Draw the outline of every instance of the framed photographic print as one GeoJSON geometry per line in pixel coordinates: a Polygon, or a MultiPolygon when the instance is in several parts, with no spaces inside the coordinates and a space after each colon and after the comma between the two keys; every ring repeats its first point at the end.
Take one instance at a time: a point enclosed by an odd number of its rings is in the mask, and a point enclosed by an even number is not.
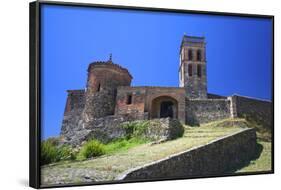
{"type": "Polygon", "coordinates": [[[269,174],[274,172],[274,71],[274,17],[270,15],[258,15],[182,10],[57,2],[38,1],[30,3],[30,186],[36,188],[166,180],[229,176],[256,174],[269,174]]]}

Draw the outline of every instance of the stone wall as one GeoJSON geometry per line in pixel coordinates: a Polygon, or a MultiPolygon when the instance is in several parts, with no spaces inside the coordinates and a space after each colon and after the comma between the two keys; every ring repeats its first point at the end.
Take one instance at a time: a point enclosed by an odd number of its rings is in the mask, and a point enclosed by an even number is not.
{"type": "Polygon", "coordinates": [[[181,123],[185,123],[185,90],[184,88],[172,87],[147,87],[147,94],[146,109],[150,114],[150,118],[154,118],[151,116],[153,116],[152,112],[156,109],[157,110],[159,110],[159,106],[157,109],[157,105],[159,105],[154,101],[157,100],[161,103],[161,100],[165,101],[166,98],[168,98],[172,99],[177,102],[177,117],[176,117],[181,123]]]}
{"type": "Polygon", "coordinates": [[[113,115],[99,118],[95,118],[87,122],[84,121],[81,114],[83,110],[78,110],[72,111],[67,115],[65,115],[62,126],[60,135],[62,140],[61,144],[68,144],[74,146],[79,146],[85,141],[92,139],[96,139],[104,143],[106,143],[112,140],[124,137],[126,133],[125,129],[120,126],[120,124],[128,121],[143,120],[147,118],[147,113],[141,114],[117,115],[113,115]]]}
{"type": "Polygon", "coordinates": [[[110,115],[114,115],[115,103],[115,96],[113,91],[109,90],[101,90],[103,91],[92,93],[87,93],[86,97],[85,98],[85,107],[83,111],[83,117],[85,122],[87,122],[93,119],[93,118],[97,118],[104,117],[110,115]]]}
{"type": "Polygon", "coordinates": [[[130,86],[132,78],[128,70],[124,68],[117,64],[113,64],[110,60],[106,62],[95,62],[90,64],[88,68],[88,74],[86,86],[88,91],[92,93],[104,90],[114,90],[119,86],[130,86]]]}
{"type": "MultiPolygon", "coordinates": [[[[200,78],[196,76],[197,74],[195,73],[197,69],[196,64],[193,64],[192,70],[193,74],[193,76],[188,76],[188,73],[185,73],[186,76],[185,83],[186,94],[188,98],[193,99],[206,99],[207,97],[207,77],[205,76],[206,72],[206,66],[204,63],[202,66],[202,77],[200,77],[200,78]]],[[[188,70],[188,65],[186,65],[185,70],[188,70]]]]}
{"type": "Polygon", "coordinates": [[[231,117],[230,116],[230,101],[225,99],[209,99],[201,100],[196,99],[192,100],[186,100],[186,123],[189,125],[199,125],[199,124],[208,122],[222,119],[231,117]]]}
{"type": "Polygon", "coordinates": [[[227,97],[225,96],[223,96],[215,94],[207,93],[207,98],[210,99],[227,99],[227,97]]]}
{"type": "Polygon", "coordinates": [[[141,167],[132,169],[119,176],[119,180],[135,180],[173,178],[181,178],[200,177],[222,175],[228,174],[236,168],[248,162],[253,159],[257,151],[256,134],[255,129],[244,129],[244,130],[220,139],[213,141],[206,145],[204,145],[179,153],[141,167]]]}
{"type": "Polygon", "coordinates": [[[68,134],[64,137],[68,138],[70,136],[75,135],[75,131],[80,130],[79,127],[79,121],[81,124],[81,113],[83,112],[85,103],[85,94],[84,90],[67,90],[68,94],[66,103],[65,110],[63,118],[62,123],[60,134],[61,135],[68,134]]]}
{"type": "Polygon", "coordinates": [[[145,112],[144,107],[145,109],[146,92],[146,90],[145,88],[141,88],[123,87],[119,87],[117,90],[115,114],[126,114],[139,113],[143,113],[145,112]],[[131,100],[130,104],[128,101],[128,97],[131,96],[131,100]]]}
{"type": "Polygon", "coordinates": [[[68,93],[65,109],[65,114],[66,114],[71,111],[76,109],[80,109],[84,108],[85,102],[85,91],[83,90],[68,90],[67,93],[68,93]]]}
{"type": "Polygon", "coordinates": [[[249,118],[254,120],[258,123],[261,124],[266,127],[271,128],[273,127],[273,117],[272,113],[273,109],[273,105],[271,101],[261,100],[248,97],[238,96],[239,95],[234,95],[229,98],[232,102],[234,108],[234,117],[240,117],[249,118]]]}
{"type": "Polygon", "coordinates": [[[145,113],[148,113],[148,118],[150,119],[155,118],[152,113],[156,110],[159,111],[160,107],[156,107],[159,103],[156,105],[154,101],[156,99],[160,101],[160,103],[168,98],[173,100],[177,103],[176,107],[177,113],[175,117],[182,123],[185,123],[185,89],[176,87],[151,87],[147,86],[135,87],[122,86],[117,88],[117,94],[116,103],[117,101],[115,112],[117,114],[145,113]],[[128,95],[132,95],[132,100],[131,104],[127,104],[126,101],[128,95]]]}
{"type": "Polygon", "coordinates": [[[69,141],[71,141],[74,136],[78,135],[77,131],[79,131],[83,129],[83,124],[81,114],[83,110],[84,109],[76,109],[68,112],[64,115],[61,128],[60,135],[63,142],[62,143],[69,141]]]}
{"type": "Polygon", "coordinates": [[[66,116],[65,117],[64,121],[62,126],[61,133],[62,144],[68,144],[74,146],[80,146],[83,142],[94,138],[103,142],[107,142],[114,139],[125,136],[125,130],[119,127],[119,124],[128,120],[129,119],[119,116],[110,116],[99,118],[92,119],[86,126],[80,114],[76,116],[74,112],[73,114],[66,116]]]}
{"type": "Polygon", "coordinates": [[[207,99],[207,76],[206,59],[205,52],[206,54],[205,43],[205,39],[196,37],[184,36],[181,44],[180,57],[180,65],[179,72],[180,86],[185,88],[186,92],[186,96],[191,99],[207,99]],[[197,52],[200,52],[200,56],[198,56],[197,52]]]}
{"type": "Polygon", "coordinates": [[[156,119],[150,120],[149,125],[149,126],[146,132],[146,136],[153,140],[158,140],[165,141],[175,139],[182,136],[184,132],[184,130],[183,126],[177,119],[165,118],[159,118],[161,119],[156,119]]]}
{"type": "Polygon", "coordinates": [[[157,118],[159,119],[145,120],[138,120],[130,122],[126,122],[122,123],[123,127],[126,129],[127,135],[131,136],[137,133],[137,136],[145,139],[149,139],[151,141],[155,141],[151,143],[153,144],[156,143],[160,143],[169,140],[175,139],[179,137],[182,137],[184,132],[184,128],[182,124],[176,119],[168,118],[157,118]]]}
{"type": "Polygon", "coordinates": [[[85,95],[85,108],[82,115],[83,119],[86,123],[96,118],[104,117],[110,115],[114,115],[115,106],[115,102],[117,91],[117,86],[130,86],[131,81],[132,77],[128,71],[128,70],[114,63],[110,60],[106,62],[95,62],[89,65],[88,70],[88,76],[86,85],[87,89],[85,95]]]}

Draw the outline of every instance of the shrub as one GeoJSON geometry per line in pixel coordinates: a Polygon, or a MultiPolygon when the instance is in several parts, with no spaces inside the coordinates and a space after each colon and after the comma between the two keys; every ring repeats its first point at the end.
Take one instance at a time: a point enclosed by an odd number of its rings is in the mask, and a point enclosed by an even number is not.
{"type": "Polygon", "coordinates": [[[77,156],[77,152],[69,146],[68,145],[64,145],[62,146],[57,149],[58,151],[58,159],[61,160],[75,160],[77,156]]]}
{"type": "Polygon", "coordinates": [[[76,159],[76,157],[77,153],[69,146],[65,145],[61,146],[58,146],[58,143],[54,141],[54,138],[50,138],[52,139],[48,139],[42,142],[41,143],[41,165],[43,165],[47,164],[64,160],[72,160],[76,159]]]}
{"type": "Polygon", "coordinates": [[[148,127],[149,123],[149,121],[134,121],[132,122],[126,122],[121,125],[126,131],[126,137],[127,139],[134,138],[143,138],[148,127]]]}
{"type": "Polygon", "coordinates": [[[58,154],[58,150],[56,146],[50,141],[46,140],[41,143],[41,163],[42,165],[47,164],[58,161],[59,159],[58,154]]]}
{"type": "Polygon", "coordinates": [[[95,157],[100,156],[104,154],[105,154],[105,145],[96,140],[92,140],[90,141],[89,141],[83,145],[79,153],[77,158],[78,160],[82,160],[95,157]]]}
{"type": "Polygon", "coordinates": [[[59,145],[59,137],[51,137],[46,140],[46,141],[50,142],[52,145],[57,146],[59,145]]]}

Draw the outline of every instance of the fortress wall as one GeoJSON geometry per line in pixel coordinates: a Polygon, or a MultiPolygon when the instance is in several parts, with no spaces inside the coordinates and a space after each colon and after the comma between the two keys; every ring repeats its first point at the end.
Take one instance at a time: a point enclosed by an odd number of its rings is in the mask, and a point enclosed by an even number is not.
{"type": "MultiPolygon", "coordinates": [[[[146,109],[149,111],[147,112],[152,113],[155,105],[153,105],[154,101],[155,100],[162,97],[168,97],[173,99],[177,102],[178,106],[178,110],[177,117],[181,123],[185,123],[185,90],[184,88],[172,87],[147,87],[147,92],[146,109]]],[[[152,118],[152,115],[150,114],[150,116],[148,117],[152,118]]]]}
{"type": "Polygon", "coordinates": [[[119,180],[136,180],[170,178],[168,179],[177,178],[184,178],[197,177],[214,176],[230,174],[230,171],[244,164],[248,164],[250,160],[254,158],[257,150],[256,135],[255,129],[250,129],[248,128],[236,133],[211,142],[208,144],[193,148],[188,150],[151,163],[144,166],[132,169],[119,176],[119,180]]]}
{"type": "Polygon", "coordinates": [[[150,114],[143,118],[152,118],[151,114],[153,109],[153,101],[158,98],[164,97],[168,97],[173,99],[177,102],[178,108],[178,112],[177,116],[179,120],[183,123],[185,123],[185,92],[184,88],[172,87],[143,86],[132,87],[125,86],[118,87],[117,92],[115,114],[125,114],[146,113],[150,114]],[[132,95],[132,103],[128,104],[126,103],[128,95],[132,95]]]}
{"type": "Polygon", "coordinates": [[[146,89],[144,88],[140,88],[122,87],[118,87],[117,91],[116,104],[115,110],[115,114],[121,114],[119,115],[128,114],[144,113],[144,109],[146,97],[146,89]],[[128,96],[131,96],[131,102],[129,105],[128,100],[128,96]]]}
{"type": "Polygon", "coordinates": [[[208,99],[227,99],[227,97],[225,96],[223,96],[215,94],[208,93],[207,96],[208,99]]]}
{"type": "Polygon", "coordinates": [[[77,131],[79,121],[81,120],[81,114],[84,108],[85,104],[85,91],[83,90],[68,90],[68,95],[65,108],[64,116],[62,122],[61,130],[60,134],[63,135],[64,135],[67,133],[73,133],[76,129],[77,131]]]}
{"type": "Polygon", "coordinates": [[[84,123],[88,123],[92,121],[96,118],[99,118],[111,115],[114,115],[115,110],[117,90],[118,86],[130,86],[131,80],[132,78],[128,70],[116,64],[113,64],[111,59],[106,62],[95,62],[89,65],[88,70],[87,86],[87,90],[85,94],[85,108],[82,115],[84,123]]]}
{"type": "Polygon", "coordinates": [[[68,114],[70,111],[84,108],[85,102],[85,95],[84,90],[68,90],[68,95],[66,104],[65,109],[65,114],[68,114]]]}
{"type": "Polygon", "coordinates": [[[197,100],[187,100],[186,103],[186,123],[190,125],[199,125],[199,124],[217,120],[227,118],[231,117],[230,116],[230,101],[225,99],[211,99],[199,100],[195,99],[197,100]]]}
{"type": "Polygon", "coordinates": [[[235,111],[236,111],[235,116],[240,117],[248,118],[252,119],[266,127],[272,128],[273,124],[272,116],[273,106],[271,101],[262,100],[250,98],[251,97],[246,97],[234,95],[235,96],[230,97],[231,100],[233,105],[236,109],[235,111]]]}
{"type": "Polygon", "coordinates": [[[92,93],[88,93],[85,99],[85,108],[83,112],[83,117],[85,122],[87,122],[95,118],[106,117],[104,116],[112,115],[114,114],[115,104],[115,96],[113,91],[109,90],[101,90],[103,91],[92,93]]]}

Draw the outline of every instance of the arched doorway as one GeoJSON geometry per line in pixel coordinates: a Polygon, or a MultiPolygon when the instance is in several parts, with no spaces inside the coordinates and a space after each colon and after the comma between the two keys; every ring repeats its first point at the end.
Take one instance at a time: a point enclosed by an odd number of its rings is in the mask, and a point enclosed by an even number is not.
{"type": "Polygon", "coordinates": [[[163,101],[162,103],[161,101],[160,108],[160,118],[164,118],[169,117],[173,118],[173,102],[169,101],[163,101]]]}
{"type": "Polygon", "coordinates": [[[150,114],[151,118],[164,118],[169,117],[174,118],[178,118],[178,102],[174,98],[167,96],[161,96],[152,100],[151,108],[151,112],[150,114]]]}

